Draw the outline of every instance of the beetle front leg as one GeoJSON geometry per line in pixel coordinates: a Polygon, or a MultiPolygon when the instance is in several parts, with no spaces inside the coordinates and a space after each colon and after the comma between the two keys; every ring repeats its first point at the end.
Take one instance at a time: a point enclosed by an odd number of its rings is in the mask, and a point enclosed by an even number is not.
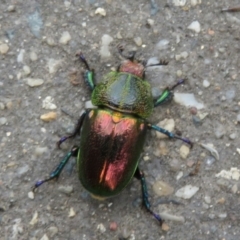
{"type": "Polygon", "coordinates": [[[83,75],[84,79],[86,83],[90,88],[92,91],[95,87],[94,78],[94,71],[90,69],[89,65],[83,54],[80,52],[81,53],[77,53],[76,56],[79,57],[79,58],[84,64],[86,68],[87,69],[83,75]]]}
{"type": "Polygon", "coordinates": [[[168,136],[170,138],[180,139],[181,140],[186,143],[190,145],[190,148],[192,148],[193,144],[189,139],[180,137],[180,136],[173,134],[175,133],[170,132],[167,130],[158,126],[150,124],[148,124],[148,127],[151,129],[153,129],[168,136]]]}
{"type": "Polygon", "coordinates": [[[60,148],[60,145],[65,141],[70,138],[75,137],[78,133],[79,135],[83,122],[85,117],[88,111],[85,111],[80,117],[76,126],[73,133],[71,135],[62,137],[57,143],[58,148],[60,148]]]}
{"type": "Polygon", "coordinates": [[[171,87],[167,87],[157,99],[154,103],[154,107],[156,107],[171,100],[173,97],[173,92],[174,88],[175,88],[179,85],[183,84],[186,79],[181,79],[179,80],[178,80],[176,84],[171,87]]]}
{"type": "Polygon", "coordinates": [[[148,192],[146,182],[144,175],[145,174],[141,171],[140,170],[138,166],[137,168],[134,176],[141,182],[142,196],[143,205],[148,212],[153,215],[158,222],[162,225],[163,221],[159,214],[154,213],[151,209],[151,206],[149,202],[148,196],[148,192]]]}
{"type": "Polygon", "coordinates": [[[79,148],[75,146],[64,156],[64,157],[54,170],[51,172],[49,177],[43,180],[40,180],[36,182],[32,189],[32,191],[33,191],[44,183],[49,181],[53,179],[57,179],[60,175],[63,169],[66,165],[69,160],[72,156],[76,157],[79,151],[79,148]]]}

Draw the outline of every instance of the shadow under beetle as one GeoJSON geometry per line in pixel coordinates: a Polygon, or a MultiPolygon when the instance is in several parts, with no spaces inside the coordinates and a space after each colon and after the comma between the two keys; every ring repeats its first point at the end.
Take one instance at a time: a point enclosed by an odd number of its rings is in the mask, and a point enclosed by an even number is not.
{"type": "MultiPolygon", "coordinates": [[[[77,166],[79,179],[85,189],[96,197],[105,198],[114,196],[118,194],[126,187],[133,177],[136,177],[141,183],[143,207],[151,214],[162,224],[162,220],[160,216],[152,211],[149,202],[146,181],[143,172],[139,169],[138,165],[148,129],[153,129],[166,135],[170,138],[174,138],[179,139],[192,146],[191,141],[174,134],[160,127],[153,125],[145,119],[151,115],[153,108],[164,103],[172,98],[173,94],[172,90],[185,80],[179,80],[172,88],[166,88],[158,98],[153,99],[150,85],[144,78],[146,63],[134,59],[135,51],[128,56],[124,56],[122,48],[119,48],[119,52],[125,59],[120,65],[116,71],[112,71],[103,77],[102,83],[95,85],[94,80],[94,74],[82,53],[78,54],[79,59],[83,62],[87,70],[84,74],[84,80],[90,88],[92,92],[91,98],[93,105],[97,106],[97,109],[86,109],[79,119],[73,134],[69,136],[62,137],[58,142],[58,146],[68,139],[80,134],[80,141],[78,146],[74,146],[64,157],[54,171],[51,172],[49,178],[37,181],[32,189],[34,190],[44,183],[58,177],[68,161],[72,156],[77,157],[77,166]]],[[[166,65],[168,62],[160,61],[157,65],[166,65]]]]}

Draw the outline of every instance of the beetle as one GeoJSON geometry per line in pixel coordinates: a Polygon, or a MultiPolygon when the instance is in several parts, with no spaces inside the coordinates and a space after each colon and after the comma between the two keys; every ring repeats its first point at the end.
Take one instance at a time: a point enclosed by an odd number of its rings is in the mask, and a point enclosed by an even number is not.
{"type": "MultiPolygon", "coordinates": [[[[94,72],[91,70],[87,61],[81,52],[77,55],[86,68],[84,75],[84,79],[92,92],[91,98],[93,105],[98,107],[95,109],[86,109],[79,119],[74,131],[71,135],[62,137],[57,143],[59,147],[66,140],[74,137],[79,133],[80,139],[79,145],[73,147],[65,156],[54,170],[50,174],[48,178],[36,182],[32,190],[34,190],[44,183],[53,179],[58,178],[65,165],[72,156],[77,158],[77,166],[79,179],[84,188],[94,196],[101,198],[106,198],[114,196],[120,193],[135,176],[141,182],[142,198],[143,206],[161,225],[163,221],[161,216],[152,211],[149,200],[146,182],[143,171],[139,170],[139,163],[147,132],[150,129],[157,131],[166,135],[170,138],[180,139],[192,147],[192,143],[189,139],[181,137],[158,126],[151,124],[146,120],[151,114],[154,108],[170,100],[173,96],[173,89],[180,84],[184,83],[184,79],[178,81],[174,86],[166,88],[158,98],[154,99],[151,92],[151,86],[145,79],[146,62],[135,60],[135,51],[128,56],[123,54],[123,48],[119,46],[119,53],[125,59],[120,65],[116,71],[112,71],[105,75],[100,83],[96,85],[94,79],[94,72]]],[[[161,61],[155,65],[166,65],[169,63],[161,61]]]]}

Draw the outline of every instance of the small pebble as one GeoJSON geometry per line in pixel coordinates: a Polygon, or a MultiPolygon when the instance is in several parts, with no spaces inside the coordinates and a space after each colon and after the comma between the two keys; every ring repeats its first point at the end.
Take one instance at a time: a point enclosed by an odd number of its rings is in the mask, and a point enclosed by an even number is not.
{"type": "Polygon", "coordinates": [[[96,16],[98,14],[102,16],[106,16],[106,10],[102,8],[97,8],[95,12],[96,16]]]}
{"type": "Polygon", "coordinates": [[[191,6],[193,6],[193,7],[197,5],[198,4],[198,0],[191,0],[191,6]]]}
{"type": "Polygon", "coordinates": [[[116,222],[110,222],[110,223],[109,227],[111,231],[116,231],[117,230],[117,226],[118,227],[116,222]]]}
{"type": "Polygon", "coordinates": [[[199,33],[201,31],[201,27],[199,22],[198,21],[194,21],[188,26],[188,30],[189,29],[196,32],[197,33],[199,33]]]}
{"type": "Polygon", "coordinates": [[[29,58],[30,56],[31,61],[36,61],[38,58],[37,54],[34,52],[30,52],[29,58]]]}
{"type": "Polygon", "coordinates": [[[65,44],[63,45],[69,44],[67,43],[71,40],[71,36],[68,31],[64,31],[61,36],[59,40],[60,45],[61,44],[65,44]]]}
{"type": "Polygon", "coordinates": [[[0,102],[0,110],[4,110],[5,108],[5,107],[4,103],[0,102]]]}
{"type": "Polygon", "coordinates": [[[50,226],[52,227],[49,227],[47,231],[48,231],[51,238],[53,238],[58,232],[58,228],[54,226],[50,226]]]}
{"type": "Polygon", "coordinates": [[[168,48],[169,46],[169,40],[165,39],[160,40],[157,44],[156,47],[158,50],[163,50],[168,48]]]}
{"type": "Polygon", "coordinates": [[[186,2],[186,0],[173,0],[173,4],[176,6],[180,6],[181,7],[185,6],[186,2]]]}
{"type": "Polygon", "coordinates": [[[53,74],[57,72],[61,65],[62,61],[60,60],[55,59],[51,58],[49,60],[48,58],[47,66],[50,74],[53,74]]]}
{"type": "MultiPolygon", "coordinates": [[[[46,43],[50,46],[56,46],[55,40],[51,37],[47,37],[46,39],[46,43]]],[[[64,43],[62,44],[66,44],[68,43],[64,43]]],[[[71,39],[70,37],[69,41],[71,39]]],[[[64,41],[64,39],[61,40],[64,41]]],[[[65,37],[67,37],[66,35],[65,37]]],[[[60,41],[60,43],[61,43],[61,42],[60,41]]]]}
{"type": "Polygon", "coordinates": [[[229,135],[229,137],[232,141],[233,140],[236,138],[236,133],[233,133],[229,135]]]}
{"type": "Polygon", "coordinates": [[[180,156],[184,159],[186,159],[188,156],[190,152],[190,148],[188,146],[184,145],[182,145],[179,150],[180,156]]]}
{"type": "Polygon", "coordinates": [[[36,87],[42,85],[44,82],[44,80],[36,78],[37,79],[33,78],[27,78],[22,80],[25,82],[26,82],[27,85],[31,87],[36,87]]]}
{"type": "Polygon", "coordinates": [[[239,122],[240,124],[240,114],[238,114],[237,117],[237,122],[239,122]]]}
{"type": "Polygon", "coordinates": [[[28,223],[33,226],[34,225],[38,222],[38,213],[36,210],[30,222],[28,223]]]}
{"type": "Polygon", "coordinates": [[[71,6],[71,2],[69,1],[64,1],[64,4],[67,9],[71,6]]]}
{"type": "Polygon", "coordinates": [[[218,199],[216,202],[220,204],[225,204],[226,201],[225,198],[221,197],[223,198],[218,199]]]}
{"type": "Polygon", "coordinates": [[[231,189],[231,190],[235,195],[238,191],[238,185],[236,184],[234,184],[231,189]]]}
{"type": "Polygon", "coordinates": [[[95,108],[97,107],[93,105],[91,101],[91,100],[87,101],[85,103],[85,109],[90,109],[95,108]]]}
{"type": "Polygon", "coordinates": [[[109,45],[113,40],[113,39],[110,35],[106,34],[105,33],[102,37],[101,42],[100,55],[102,59],[108,59],[111,55],[110,51],[109,50],[109,45]]]}
{"type": "Polygon", "coordinates": [[[0,120],[0,126],[5,125],[7,123],[7,119],[5,117],[1,117],[0,120]]]}
{"type": "Polygon", "coordinates": [[[54,99],[50,96],[48,96],[43,100],[42,104],[42,108],[47,109],[48,109],[52,110],[57,108],[57,106],[53,103],[54,99]]]}
{"type": "Polygon", "coordinates": [[[203,79],[203,87],[208,88],[210,86],[210,82],[209,81],[205,79],[204,81],[203,79]]]}
{"type": "Polygon", "coordinates": [[[197,109],[196,107],[190,107],[190,109],[189,109],[191,114],[194,115],[196,115],[198,110],[197,109]]]}
{"type": "Polygon", "coordinates": [[[219,123],[217,124],[216,125],[214,129],[214,132],[217,139],[218,139],[222,138],[225,134],[226,133],[226,129],[225,126],[219,123]]]}
{"type": "Polygon", "coordinates": [[[31,73],[31,70],[29,66],[25,65],[23,67],[24,75],[27,76],[31,73]]]}
{"type": "Polygon", "coordinates": [[[173,100],[177,103],[181,105],[183,105],[189,108],[190,107],[195,107],[199,110],[205,107],[204,106],[204,105],[196,100],[195,96],[193,95],[195,94],[187,93],[174,93],[174,97],[173,100]]]}
{"type": "Polygon", "coordinates": [[[175,55],[175,59],[178,61],[182,59],[186,59],[188,56],[188,52],[185,51],[179,54],[180,55],[175,55]]]}
{"type": "Polygon", "coordinates": [[[45,122],[49,122],[55,120],[57,117],[57,113],[55,112],[50,112],[45,114],[44,114],[40,116],[40,119],[44,121],[45,122]]]}
{"type": "Polygon", "coordinates": [[[49,151],[48,147],[36,147],[34,152],[36,156],[40,156],[43,155],[43,154],[48,152],[49,151]]]}
{"type": "Polygon", "coordinates": [[[69,211],[68,217],[71,218],[75,216],[76,214],[73,208],[71,207],[69,211]]]}
{"type": "Polygon", "coordinates": [[[16,6],[14,5],[9,5],[7,9],[8,12],[14,12],[16,10],[16,6]]]}
{"type": "Polygon", "coordinates": [[[49,240],[48,236],[45,234],[44,234],[42,238],[39,240],[49,240]]]}
{"type": "Polygon", "coordinates": [[[102,224],[98,224],[97,226],[97,230],[98,230],[102,233],[104,233],[106,230],[105,226],[101,223],[102,224]]]}
{"type": "Polygon", "coordinates": [[[141,37],[136,37],[135,36],[134,41],[137,46],[142,46],[142,41],[141,37]]]}
{"type": "Polygon", "coordinates": [[[9,48],[9,46],[7,44],[3,43],[4,44],[0,44],[0,53],[2,54],[6,54],[8,52],[9,48]]]}
{"type": "Polygon", "coordinates": [[[29,192],[28,193],[28,198],[30,199],[34,199],[34,193],[35,192],[31,191],[29,192]]]}
{"type": "Polygon", "coordinates": [[[220,213],[222,214],[218,214],[218,217],[221,219],[225,219],[227,217],[227,213],[220,213]]]}
{"type": "Polygon", "coordinates": [[[148,26],[152,27],[154,24],[154,20],[152,19],[147,19],[147,22],[148,26]]]}
{"type": "Polygon", "coordinates": [[[179,197],[185,199],[189,199],[194,195],[196,194],[199,189],[200,188],[195,186],[189,185],[188,185],[184,186],[185,187],[179,189],[175,194],[178,198],[179,197]]]}
{"type": "Polygon", "coordinates": [[[161,227],[162,230],[166,232],[169,231],[170,228],[164,221],[161,227]]]}
{"type": "Polygon", "coordinates": [[[71,194],[73,191],[73,186],[59,186],[58,189],[58,191],[67,195],[71,194]]]}
{"type": "Polygon", "coordinates": [[[162,181],[156,181],[153,185],[153,191],[154,191],[156,195],[161,196],[167,196],[173,194],[174,190],[174,188],[167,183],[162,181]]]}
{"type": "Polygon", "coordinates": [[[209,195],[208,197],[207,194],[204,198],[205,202],[208,204],[212,203],[211,202],[211,199],[209,195]]]}

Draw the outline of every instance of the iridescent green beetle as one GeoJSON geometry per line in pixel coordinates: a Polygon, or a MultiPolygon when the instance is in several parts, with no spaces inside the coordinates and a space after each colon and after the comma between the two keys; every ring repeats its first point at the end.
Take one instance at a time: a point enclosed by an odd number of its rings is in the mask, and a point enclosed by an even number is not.
{"type": "MultiPolygon", "coordinates": [[[[78,146],[74,146],[66,155],[54,171],[50,175],[48,179],[37,181],[33,189],[37,188],[45,182],[58,177],[71,156],[77,156],[77,168],[80,181],[86,190],[90,192],[93,196],[100,198],[105,198],[114,196],[120,193],[129,183],[134,176],[140,180],[142,188],[142,198],[144,207],[162,224],[162,218],[151,210],[148,195],[146,183],[143,172],[138,167],[139,162],[148,129],[153,129],[166,135],[170,138],[176,138],[181,140],[192,146],[190,140],[183,138],[157,126],[149,123],[146,118],[150,116],[154,107],[158,106],[172,98],[173,94],[172,91],[177,85],[182,84],[184,80],[178,81],[173,87],[165,89],[157,99],[153,99],[151,92],[151,86],[144,78],[146,64],[135,60],[134,57],[134,52],[129,56],[123,56],[123,48],[119,48],[119,52],[126,60],[122,62],[117,71],[113,71],[104,76],[102,82],[95,86],[93,73],[84,57],[81,53],[77,55],[85,65],[87,69],[84,75],[85,81],[92,91],[92,103],[99,108],[93,109],[87,109],[81,116],[73,134],[60,139],[58,146],[66,140],[80,134],[80,142],[78,146]]],[[[156,65],[166,65],[166,62],[161,62],[156,65]]]]}

